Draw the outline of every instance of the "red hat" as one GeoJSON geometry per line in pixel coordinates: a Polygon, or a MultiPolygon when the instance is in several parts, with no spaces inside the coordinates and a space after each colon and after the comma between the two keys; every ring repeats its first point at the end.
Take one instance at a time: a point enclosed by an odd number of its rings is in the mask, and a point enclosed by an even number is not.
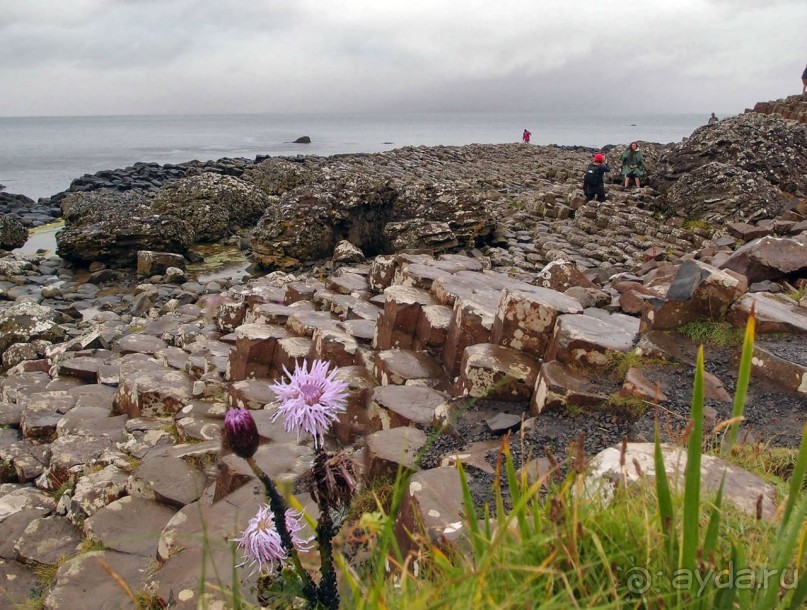
{"type": "Polygon", "coordinates": [[[593,159],[595,163],[600,163],[604,162],[605,158],[603,154],[599,153],[595,154],[593,159]]]}

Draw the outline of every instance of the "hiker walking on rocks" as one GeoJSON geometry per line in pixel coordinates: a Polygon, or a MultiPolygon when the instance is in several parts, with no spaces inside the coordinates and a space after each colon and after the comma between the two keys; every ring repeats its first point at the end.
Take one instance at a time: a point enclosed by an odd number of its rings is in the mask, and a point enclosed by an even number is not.
{"type": "Polygon", "coordinates": [[[604,183],[604,174],[611,171],[607,163],[607,160],[603,154],[598,153],[594,155],[592,163],[588,165],[584,178],[584,182],[583,186],[587,203],[596,197],[598,202],[604,202],[606,198],[604,183]]]}
{"type": "Polygon", "coordinates": [[[524,129],[522,137],[522,142],[526,144],[530,144],[531,133],[528,129],[524,129]]]}
{"type": "Polygon", "coordinates": [[[719,121],[714,112],[712,112],[710,117],[707,122],[708,125],[712,125],[718,123],[719,121]]]}
{"type": "Polygon", "coordinates": [[[625,188],[629,187],[630,180],[634,178],[637,189],[641,186],[639,178],[645,176],[645,170],[642,152],[638,148],[638,142],[632,142],[629,146],[621,155],[622,167],[621,172],[625,179],[624,184],[625,188]]]}

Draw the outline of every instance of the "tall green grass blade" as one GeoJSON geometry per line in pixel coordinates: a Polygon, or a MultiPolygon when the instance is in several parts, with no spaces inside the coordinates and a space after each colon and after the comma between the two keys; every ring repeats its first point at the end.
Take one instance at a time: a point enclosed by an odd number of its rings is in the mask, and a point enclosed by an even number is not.
{"type": "Polygon", "coordinates": [[[807,425],[805,425],[802,434],[802,438],[798,455],[794,470],[791,476],[789,491],[782,521],[783,525],[787,523],[796,501],[801,496],[805,478],[807,471],[807,425]]]}
{"type": "Polygon", "coordinates": [[[484,552],[485,546],[480,534],[478,519],[470,489],[461,461],[458,459],[456,463],[458,472],[460,479],[464,508],[471,537],[471,542],[475,555],[476,559],[482,558],[484,552]]]}
{"type": "Polygon", "coordinates": [[[508,439],[506,436],[501,447],[505,457],[505,465],[508,484],[522,539],[527,539],[531,534],[526,515],[526,503],[521,504],[522,491],[520,483],[516,474],[508,439]]]}
{"type": "MultiPolygon", "coordinates": [[[[737,381],[736,390],[734,396],[733,411],[732,418],[739,418],[743,417],[746,397],[750,379],[754,340],[755,324],[755,316],[753,308],[747,321],[737,381]]],[[[729,427],[728,450],[735,444],[739,433],[740,418],[729,427]]]]}
{"type": "MultiPolygon", "coordinates": [[[[800,539],[800,533],[807,515],[807,495],[802,495],[791,516],[794,517],[787,523],[782,523],[774,550],[774,561],[771,567],[777,575],[783,574],[800,539]]],[[[764,591],[764,595],[757,607],[761,610],[773,608],[778,604],[779,586],[770,586],[764,591]]]]}
{"type": "Polygon", "coordinates": [[[717,546],[720,525],[722,501],[725,479],[725,472],[723,473],[715,501],[711,509],[709,521],[704,538],[703,549],[703,554],[706,559],[714,552],[717,546]]]}
{"type": "Polygon", "coordinates": [[[691,410],[691,419],[694,424],[688,441],[686,470],[685,468],[683,523],[682,527],[683,531],[680,567],[694,572],[697,567],[697,552],[699,540],[699,525],[702,445],[703,429],[704,383],[704,363],[703,346],[701,345],[698,352],[691,410]]]}
{"type": "Polygon", "coordinates": [[[799,573],[800,579],[787,610],[795,610],[799,608],[804,608],[805,602],[807,599],[807,577],[803,574],[799,573]]]}
{"type": "Polygon", "coordinates": [[[671,568],[675,565],[674,556],[675,525],[674,520],[674,512],[672,498],[661,446],[658,420],[655,422],[654,449],[655,483],[660,523],[665,539],[669,563],[671,568]]]}
{"type": "MultiPolygon", "coordinates": [[[[714,602],[714,610],[730,610],[734,608],[734,604],[738,588],[735,586],[729,586],[719,590],[714,602]]],[[[734,545],[732,545],[732,552],[731,559],[732,565],[739,566],[740,562],[740,550],[734,545]]]]}

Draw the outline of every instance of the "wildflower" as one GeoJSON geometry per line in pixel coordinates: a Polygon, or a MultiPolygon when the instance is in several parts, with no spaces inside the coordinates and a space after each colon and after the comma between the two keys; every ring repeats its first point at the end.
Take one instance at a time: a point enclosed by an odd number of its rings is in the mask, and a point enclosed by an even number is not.
{"type": "Polygon", "coordinates": [[[244,409],[232,409],[226,412],[225,418],[224,435],[226,445],[237,455],[245,459],[251,458],[255,453],[259,444],[259,435],[255,421],[250,412],[244,409]]]}
{"type": "Polygon", "coordinates": [[[301,431],[313,435],[316,443],[322,445],[324,432],[329,428],[332,422],[338,419],[338,414],[345,411],[347,396],[347,383],[335,379],[337,369],[328,372],[329,362],[316,360],[312,364],[309,372],[307,362],[297,365],[292,375],[284,367],[284,371],[289,378],[288,383],[276,382],[272,388],[282,404],[275,414],[273,420],[282,415],[284,419],[284,427],[287,432],[297,431],[298,439],[301,431]]]}
{"type": "MultiPolygon", "coordinates": [[[[280,568],[287,557],[287,553],[282,544],[281,539],[274,522],[274,515],[268,505],[263,505],[255,516],[249,522],[247,527],[242,533],[241,537],[233,539],[244,552],[244,560],[239,566],[250,563],[254,565],[253,574],[257,571],[269,573],[273,572],[276,568],[280,568]]],[[[297,550],[305,551],[310,549],[313,537],[302,538],[298,535],[304,526],[301,513],[291,508],[285,512],[286,525],[292,538],[292,542],[297,550]]]]}

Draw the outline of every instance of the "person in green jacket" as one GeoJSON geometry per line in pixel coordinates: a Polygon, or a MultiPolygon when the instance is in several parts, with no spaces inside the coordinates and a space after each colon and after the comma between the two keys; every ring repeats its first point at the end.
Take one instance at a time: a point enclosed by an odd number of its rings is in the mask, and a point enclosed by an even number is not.
{"type": "Polygon", "coordinates": [[[637,187],[641,186],[639,178],[645,176],[645,168],[642,154],[638,147],[638,142],[632,142],[629,147],[621,154],[622,168],[622,173],[625,177],[625,187],[629,187],[630,179],[633,178],[637,187]]]}

